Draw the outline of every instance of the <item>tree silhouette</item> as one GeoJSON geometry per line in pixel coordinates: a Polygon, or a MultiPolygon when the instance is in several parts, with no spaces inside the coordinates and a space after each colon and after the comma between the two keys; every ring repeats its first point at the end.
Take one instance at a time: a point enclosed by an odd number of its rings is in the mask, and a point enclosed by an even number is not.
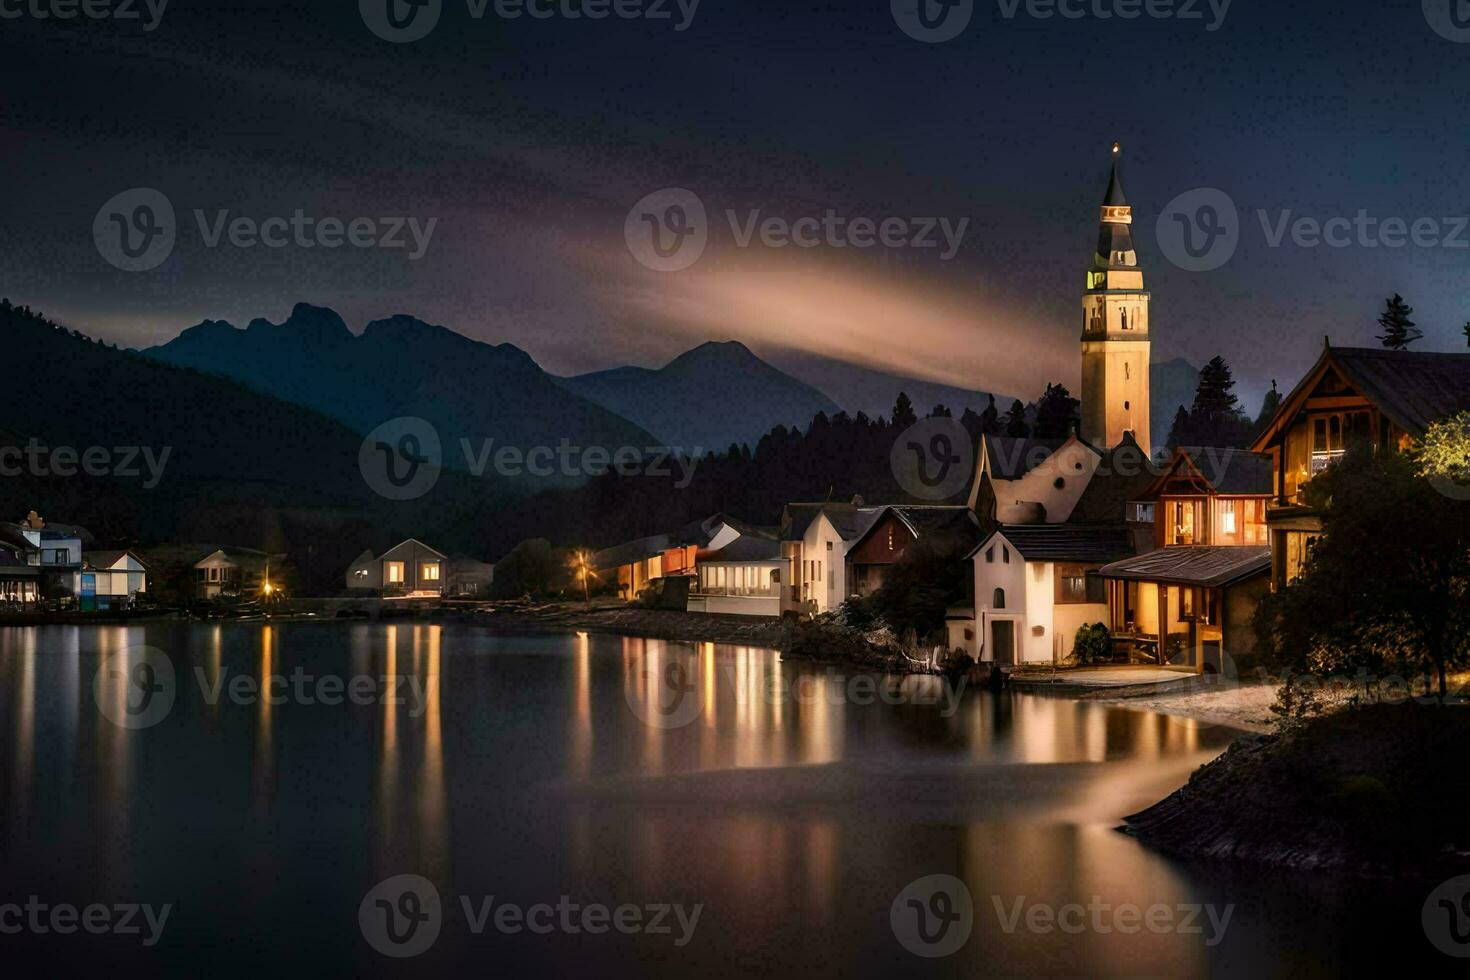
{"type": "Polygon", "coordinates": [[[1052,440],[1065,439],[1075,431],[1078,419],[1079,400],[1072,397],[1067,389],[1059,384],[1049,384],[1037,405],[1037,410],[1035,434],[1038,438],[1052,440]]]}
{"type": "Polygon", "coordinates": [[[1408,306],[1400,295],[1396,293],[1386,303],[1385,311],[1380,315],[1378,321],[1384,332],[1377,337],[1385,348],[1402,351],[1415,341],[1422,338],[1422,332],[1417,329],[1415,323],[1412,319],[1413,308],[1408,306]]]}
{"type": "Polygon", "coordinates": [[[1019,400],[1015,400],[1010,409],[1002,421],[1005,435],[1011,437],[1026,437],[1030,435],[1030,428],[1025,419],[1025,407],[1019,400]]]}
{"type": "MultiPolygon", "coordinates": [[[[989,394],[987,407],[981,412],[979,418],[981,432],[985,434],[998,434],[1000,430],[999,415],[993,394],[989,394]]],[[[1470,336],[1470,324],[1467,324],[1467,336],[1470,336]]]]}
{"type": "Polygon", "coordinates": [[[905,392],[901,391],[897,397],[891,419],[892,425],[900,431],[904,430],[917,423],[917,417],[911,401],[905,392]]]}

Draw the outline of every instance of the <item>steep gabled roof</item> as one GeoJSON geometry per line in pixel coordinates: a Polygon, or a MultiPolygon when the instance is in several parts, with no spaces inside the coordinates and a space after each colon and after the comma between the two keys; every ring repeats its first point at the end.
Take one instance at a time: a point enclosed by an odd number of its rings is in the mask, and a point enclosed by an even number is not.
{"type": "Polygon", "coordinates": [[[1098,466],[1065,523],[1072,525],[1116,525],[1125,520],[1125,509],[1128,502],[1141,499],[1161,473],[1161,469],[1137,443],[1131,432],[1126,432],[1118,446],[1103,452],[1098,466]]]}
{"type": "Polygon", "coordinates": [[[982,439],[986,452],[986,469],[993,479],[1013,480],[1018,479],[1047,460],[1069,440],[1048,440],[987,435],[982,439]]]}
{"type": "Polygon", "coordinates": [[[1414,436],[1422,435],[1430,424],[1461,411],[1470,410],[1470,354],[1402,351],[1374,348],[1327,347],[1313,367],[1282,402],[1275,415],[1250,448],[1260,451],[1269,447],[1279,436],[1281,430],[1295,418],[1329,369],[1334,369],[1397,426],[1414,436]]]}
{"type": "Polygon", "coordinates": [[[1328,348],[1332,358],[1350,383],[1402,428],[1416,435],[1422,434],[1432,423],[1470,407],[1470,354],[1400,351],[1358,348],[1328,348]]]}
{"type": "Polygon", "coordinates": [[[1108,563],[1133,554],[1131,536],[1126,527],[1085,526],[1064,524],[1042,525],[1002,525],[966,556],[972,558],[987,548],[996,536],[1003,536],[1027,561],[1050,562],[1108,563]]]}
{"type": "Polygon", "coordinates": [[[1161,473],[1138,499],[1152,499],[1164,491],[1171,480],[1184,479],[1191,481],[1201,494],[1252,495],[1270,495],[1273,487],[1273,464],[1270,455],[1240,449],[1225,447],[1180,447],[1165,465],[1161,473]]]}

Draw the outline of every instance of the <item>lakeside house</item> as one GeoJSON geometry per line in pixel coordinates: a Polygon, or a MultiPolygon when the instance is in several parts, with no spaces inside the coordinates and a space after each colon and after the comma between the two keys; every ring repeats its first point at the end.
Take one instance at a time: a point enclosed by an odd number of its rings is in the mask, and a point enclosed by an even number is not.
{"type": "Polygon", "coordinates": [[[345,584],[349,591],[375,593],[383,598],[404,599],[439,598],[445,593],[447,555],[413,538],[408,538],[375,557],[370,548],[358,556],[345,572],[345,584]]]}
{"type": "Polygon", "coordinates": [[[1271,567],[1272,585],[1279,589],[1298,577],[1322,528],[1322,514],[1308,506],[1304,492],[1308,482],[1357,444],[1368,445],[1389,452],[1402,451],[1434,422],[1470,408],[1470,354],[1334,347],[1328,341],[1314,366],[1290,392],[1250,448],[1268,455],[1274,466],[1266,519],[1272,552],[1271,567]]]}
{"type": "MultiPolygon", "coordinates": [[[[36,569],[36,602],[52,599],[64,601],[73,600],[80,595],[82,587],[83,548],[93,543],[93,536],[85,528],[47,521],[32,509],[20,523],[0,522],[0,540],[18,561],[36,569]]],[[[11,577],[19,586],[20,575],[11,577]]],[[[26,590],[19,588],[15,594],[24,595],[26,590]]]]}
{"type": "Polygon", "coordinates": [[[860,496],[846,502],[794,503],[784,507],[780,528],[783,555],[792,571],[789,587],[784,595],[783,610],[808,615],[817,615],[834,611],[849,597],[847,560],[851,545],[865,534],[884,513],[885,507],[865,505],[860,496]]]}
{"type": "MultiPolygon", "coordinates": [[[[953,607],[946,614],[950,648],[963,650],[978,661],[1009,665],[1059,661],[1069,656],[1077,629],[1084,624],[1108,620],[1107,588],[1099,573],[1104,565],[1154,548],[1155,532],[1152,506],[1138,503],[1161,472],[1129,433],[1118,446],[1103,452],[1075,438],[1054,445],[1053,456],[1037,458],[1047,444],[1024,440],[1010,440],[1030,455],[1024,473],[1017,468],[1026,455],[1012,452],[1004,460],[1010,477],[986,476],[1001,485],[1003,496],[983,492],[978,499],[990,508],[979,516],[990,531],[967,555],[973,582],[973,604],[953,607]],[[1029,473],[1042,473],[1051,479],[1020,482],[1029,473]]],[[[990,452],[1006,444],[992,440],[990,452]]]]}
{"type": "Polygon", "coordinates": [[[1270,552],[1265,516],[1271,488],[1271,457],[1233,448],[1182,448],[1176,451],[1152,485],[1131,503],[1140,517],[1152,510],[1155,535],[1151,551],[1104,565],[1096,574],[1107,583],[1107,614],[1098,620],[1108,626],[1116,648],[1129,662],[1147,662],[1204,673],[1217,673],[1226,669],[1225,657],[1250,653],[1256,648],[1251,620],[1268,587],[1270,552]]]}
{"type": "Polygon", "coordinates": [[[87,551],[82,553],[83,565],[80,578],[79,604],[82,611],[126,609],[137,604],[139,596],[146,595],[148,570],[142,559],[132,551],[125,550],[87,551]]]}
{"type": "Polygon", "coordinates": [[[254,599],[275,589],[270,570],[273,564],[279,570],[287,556],[244,547],[230,546],[217,548],[196,561],[192,562],[192,595],[194,599],[211,600],[254,599]]]}
{"type": "Polygon", "coordinates": [[[961,505],[902,505],[886,505],[865,530],[850,542],[845,562],[849,596],[867,596],[878,590],[886,580],[891,569],[917,541],[925,540],[938,550],[963,555],[973,546],[980,533],[980,526],[971,507],[961,505]]]}

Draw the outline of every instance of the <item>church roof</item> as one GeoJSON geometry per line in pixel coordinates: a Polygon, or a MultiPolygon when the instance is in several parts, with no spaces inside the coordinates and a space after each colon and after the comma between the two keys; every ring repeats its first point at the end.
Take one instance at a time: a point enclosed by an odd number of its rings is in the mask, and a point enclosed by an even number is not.
{"type": "Polygon", "coordinates": [[[1128,206],[1120,181],[1117,159],[1115,154],[1111,170],[1109,184],[1101,206],[1107,207],[1124,207],[1128,206]]]}

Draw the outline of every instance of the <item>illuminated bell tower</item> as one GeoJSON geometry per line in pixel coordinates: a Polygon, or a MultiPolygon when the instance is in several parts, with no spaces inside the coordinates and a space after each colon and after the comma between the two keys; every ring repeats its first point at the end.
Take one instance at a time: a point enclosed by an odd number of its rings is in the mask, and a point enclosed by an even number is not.
{"type": "Polygon", "coordinates": [[[1131,237],[1132,212],[1124,196],[1118,173],[1119,144],[1114,144],[1110,181],[1101,208],[1099,237],[1083,296],[1081,436],[1098,449],[1115,448],[1129,432],[1146,453],[1150,451],[1150,386],[1149,293],[1143,290],[1143,277],[1131,237]]]}

